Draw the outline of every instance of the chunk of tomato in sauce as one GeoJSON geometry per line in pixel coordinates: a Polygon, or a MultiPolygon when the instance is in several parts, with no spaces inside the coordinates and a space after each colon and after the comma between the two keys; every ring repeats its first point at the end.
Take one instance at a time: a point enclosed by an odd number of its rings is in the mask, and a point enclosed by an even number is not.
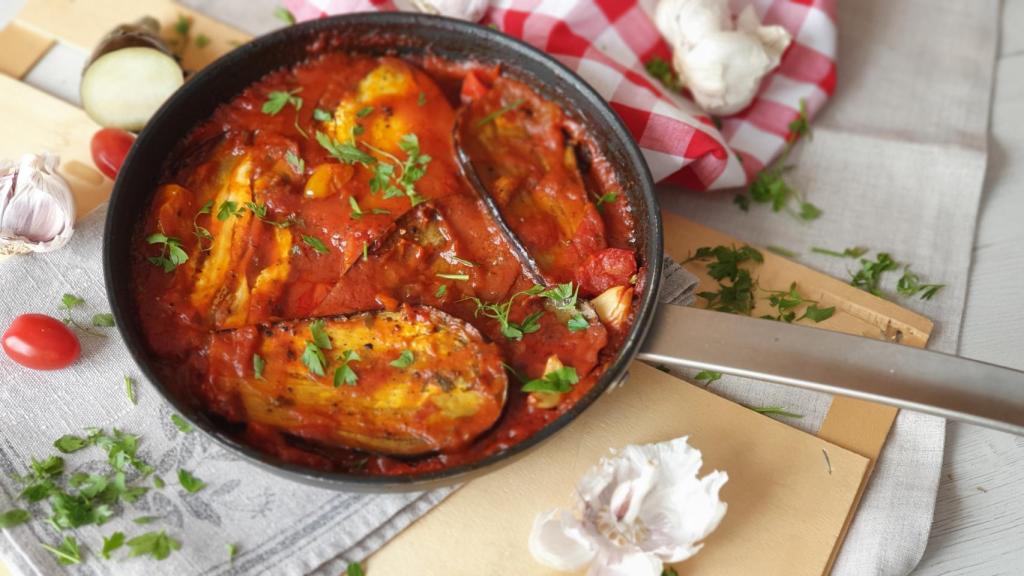
{"type": "Polygon", "coordinates": [[[637,263],[633,251],[617,248],[605,248],[590,255],[576,271],[576,280],[581,294],[587,297],[597,296],[609,288],[628,285],[633,276],[637,273],[637,263]]]}
{"type": "Polygon", "coordinates": [[[472,70],[467,73],[463,79],[460,94],[460,99],[463,104],[468,103],[482,96],[488,91],[499,74],[498,68],[482,68],[472,70]]]}

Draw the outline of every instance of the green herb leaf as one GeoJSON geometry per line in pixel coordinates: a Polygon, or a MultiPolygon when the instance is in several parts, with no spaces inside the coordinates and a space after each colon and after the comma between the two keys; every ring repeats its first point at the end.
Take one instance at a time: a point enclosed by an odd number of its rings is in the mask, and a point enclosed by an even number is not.
{"type": "Polygon", "coordinates": [[[337,359],[343,363],[335,369],[333,380],[335,388],[339,387],[343,384],[353,386],[357,384],[358,376],[348,364],[362,360],[357,352],[353,350],[345,350],[337,359]]]}
{"type": "Polygon", "coordinates": [[[334,118],[331,113],[327,111],[320,108],[315,108],[313,112],[313,116],[314,120],[323,122],[330,121],[334,118]]]}
{"type": "Polygon", "coordinates": [[[368,105],[359,110],[355,115],[359,118],[363,118],[371,114],[374,110],[374,106],[368,105]]]}
{"type": "Polygon", "coordinates": [[[300,88],[289,91],[273,91],[269,93],[266,100],[261,109],[264,114],[275,116],[286,106],[290,104],[296,109],[296,112],[301,109],[303,101],[301,97],[295,95],[302,91],[300,88]]]}
{"type": "Polygon", "coordinates": [[[706,370],[702,370],[696,374],[695,379],[699,382],[703,382],[707,386],[716,381],[722,378],[723,374],[719,372],[710,371],[706,370]]]}
{"type": "Polygon", "coordinates": [[[200,33],[195,37],[194,43],[197,49],[202,49],[209,45],[211,41],[209,37],[204,34],[200,33]]]}
{"type": "Polygon", "coordinates": [[[354,196],[349,196],[348,198],[351,211],[352,218],[357,219],[361,218],[364,214],[364,211],[362,210],[354,196]]]}
{"type": "Polygon", "coordinates": [[[184,418],[177,414],[172,414],[170,418],[172,422],[178,429],[182,433],[191,433],[193,429],[192,425],[184,419],[184,418]]]}
{"type": "Polygon", "coordinates": [[[678,76],[673,69],[670,63],[659,57],[653,57],[645,63],[645,68],[649,74],[661,82],[663,85],[671,90],[677,91],[682,87],[678,76]]]}
{"type": "Polygon", "coordinates": [[[807,105],[805,100],[801,99],[799,103],[799,109],[797,118],[790,122],[788,126],[791,139],[796,139],[805,136],[809,139],[812,137],[807,111],[807,105]]]}
{"type": "Polygon", "coordinates": [[[181,485],[188,493],[195,493],[203,489],[207,484],[194,476],[188,471],[184,469],[178,469],[178,478],[181,485]]]}
{"type": "Polygon", "coordinates": [[[889,253],[878,253],[875,261],[865,259],[861,259],[862,269],[853,274],[850,284],[877,296],[881,296],[880,284],[882,275],[887,272],[898,268],[899,264],[890,257],[889,253]]]}
{"type": "Polygon", "coordinates": [[[317,131],[315,136],[318,143],[333,157],[346,164],[353,164],[357,163],[368,165],[376,163],[376,159],[372,156],[364,152],[351,143],[341,143],[331,136],[320,131],[317,131]]]}
{"type": "Polygon", "coordinates": [[[162,518],[159,516],[142,516],[134,519],[133,522],[139,525],[146,525],[150,524],[155,521],[162,518]]]}
{"type": "Polygon", "coordinates": [[[255,379],[262,379],[266,363],[262,357],[258,354],[254,353],[252,357],[252,365],[255,379]]]}
{"type": "Polygon", "coordinates": [[[436,273],[436,276],[440,278],[458,281],[468,281],[470,278],[468,274],[458,273],[436,273]]]}
{"type": "Polygon", "coordinates": [[[756,412],[767,415],[774,415],[798,419],[803,417],[803,415],[790,412],[781,407],[776,406],[756,407],[748,406],[748,408],[756,412]]]}
{"type": "Polygon", "coordinates": [[[124,384],[124,388],[126,396],[132,405],[137,405],[137,399],[134,386],[134,383],[130,376],[125,375],[123,380],[124,384]]]}
{"type": "Polygon", "coordinates": [[[906,296],[912,296],[921,292],[921,299],[929,300],[945,285],[939,284],[926,284],[921,282],[919,275],[911,272],[909,266],[904,267],[904,273],[897,283],[897,292],[906,296]]]}
{"type": "Polygon", "coordinates": [[[305,165],[304,160],[292,151],[288,150],[285,154],[285,160],[297,175],[303,175],[305,171],[305,165]]]}
{"type": "Polygon", "coordinates": [[[46,550],[50,552],[56,557],[58,562],[62,565],[68,565],[79,564],[81,561],[81,553],[76,539],[71,536],[67,536],[63,540],[56,548],[45,544],[40,545],[46,550]]]}
{"type": "Polygon", "coordinates": [[[324,254],[328,253],[328,249],[323,242],[319,239],[313,236],[306,235],[302,235],[301,238],[304,244],[305,244],[311,248],[316,252],[324,254]]]}
{"type": "Polygon", "coordinates": [[[124,533],[117,531],[112,534],[108,537],[103,537],[103,545],[101,555],[103,558],[109,560],[111,556],[111,553],[122,547],[125,541],[125,537],[124,533]]]}
{"type": "Polygon", "coordinates": [[[767,246],[765,247],[768,251],[778,255],[786,257],[791,258],[798,256],[797,253],[782,247],[774,246],[767,246]]]}
{"type": "Polygon", "coordinates": [[[364,576],[364,572],[360,564],[356,563],[349,563],[346,569],[346,576],[364,576]]]}
{"type": "Polygon", "coordinates": [[[73,294],[69,294],[65,293],[62,297],[62,305],[65,310],[70,310],[76,307],[85,303],[85,300],[73,294]]]}
{"type": "Polygon", "coordinates": [[[521,291],[513,295],[508,301],[499,303],[486,303],[475,297],[471,297],[464,299],[473,301],[476,305],[474,316],[482,315],[497,320],[501,333],[508,339],[517,341],[522,339],[524,335],[539,330],[539,319],[544,311],[538,311],[529,315],[520,323],[516,323],[510,320],[510,314],[514,301],[521,296],[536,296],[544,291],[544,287],[537,285],[527,290],[521,291]]]}
{"type": "Polygon", "coordinates": [[[480,127],[494,121],[499,117],[506,113],[516,109],[526,102],[522,99],[518,99],[487,115],[476,123],[476,127],[480,127]]]}
{"type": "Polygon", "coordinates": [[[570,332],[575,332],[587,329],[589,326],[589,324],[582,314],[576,314],[568,320],[567,325],[570,332]]]}
{"type": "Polygon", "coordinates": [[[29,512],[23,509],[12,509],[0,514],[0,529],[5,529],[14,527],[27,522],[30,518],[29,512]]]}
{"type": "Polygon", "coordinates": [[[277,6],[274,11],[274,16],[283,22],[287,25],[293,25],[296,23],[296,19],[292,12],[286,8],[281,6],[277,6]]]}
{"type": "Polygon", "coordinates": [[[539,391],[564,393],[570,391],[574,385],[578,382],[578,376],[575,368],[563,366],[563,367],[553,371],[541,378],[532,380],[523,385],[522,391],[526,392],[539,391]]]}
{"type": "Polygon", "coordinates": [[[321,350],[328,350],[332,349],[332,344],[328,334],[325,332],[325,321],[319,318],[312,321],[310,325],[310,330],[313,341],[321,350]]]}
{"type": "Polygon", "coordinates": [[[67,454],[76,452],[90,445],[92,443],[87,439],[72,435],[64,435],[54,442],[54,447],[62,453],[67,454]]]}
{"type": "Polygon", "coordinates": [[[836,307],[819,308],[817,305],[813,304],[807,307],[801,319],[807,318],[816,322],[821,322],[833,316],[836,307]]]}
{"type": "Polygon", "coordinates": [[[418,106],[424,106],[426,103],[426,96],[425,92],[421,91],[418,96],[417,102],[418,106]]]}
{"type": "Polygon", "coordinates": [[[306,345],[301,358],[304,364],[312,375],[323,376],[325,373],[324,367],[326,364],[326,359],[324,354],[320,348],[312,341],[307,341],[306,345]]]}
{"type": "Polygon", "coordinates": [[[187,39],[190,34],[192,22],[190,18],[182,14],[179,14],[173,28],[176,35],[187,39]]]}
{"type": "Polygon", "coordinates": [[[224,221],[233,216],[239,216],[244,211],[238,204],[237,202],[230,200],[224,200],[218,207],[217,215],[216,216],[219,221],[224,221]]]}
{"type": "Polygon", "coordinates": [[[148,244],[162,246],[161,255],[147,258],[149,262],[161,268],[167,273],[171,272],[178,266],[182,264],[188,260],[188,255],[182,248],[181,241],[176,238],[167,236],[161,233],[151,234],[146,240],[148,244]]]}
{"type": "Polygon", "coordinates": [[[169,536],[162,530],[158,532],[148,532],[125,542],[130,549],[129,557],[133,557],[147,555],[151,556],[157,560],[165,560],[172,552],[181,548],[181,543],[177,540],[169,536]]]}
{"type": "Polygon", "coordinates": [[[91,322],[92,326],[97,327],[113,327],[115,324],[113,315],[109,313],[97,313],[92,316],[91,322]]]}
{"type": "Polygon", "coordinates": [[[233,562],[234,559],[237,554],[238,549],[237,545],[229,542],[226,546],[227,553],[229,562],[233,562]]]}
{"type": "Polygon", "coordinates": [[[597,198],[595,205],[598,211],[603,211],[604,204],[609,204],[614,202],[618,198],[618,194],[614,192],[609,192],[597,198]]]}
{"type": "Polygon", "coordinates": [[[870,249],[863,247],[853,247],[847,248],[840,252],[820,247],[812,247],[810,252],[841,258],[858,258],[867,253],[870,249]]]}
{"type": "Polygon", "coordinates": [[[748,212],[750,207],[750,199],[748,196],[741,194],[736,194],[733,199],[733,203],[740,208],[743,212],[748,212]]]}
{"type": "Polygon", "coordinates": [[[153,484],[155,488],[159,489],[163,489],[165,486],[165,482],[160,475],[153,475],[153,484]]]}
{"type": "Polygon", "coordinates": [[[402,351],[398,357],[389,363],[392,366],[399,369],[404,369],[409,367],[414,362],[415,358],[413,352],[407,349],[402,351]]]}
{"type": "Polygon", "coordinates": [[[441,283],[436,290],[434,296],[439,299],[445,296],[447,289],[447,285],[441,283]]]}

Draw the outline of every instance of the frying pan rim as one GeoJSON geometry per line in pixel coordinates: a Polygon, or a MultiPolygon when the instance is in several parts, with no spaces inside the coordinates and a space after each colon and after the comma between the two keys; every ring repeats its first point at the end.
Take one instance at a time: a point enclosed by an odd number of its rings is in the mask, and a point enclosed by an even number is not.
{"type": "MultiPolygon", "coordinates": [[[[110,198],[104,234],[103,257],[104,276],[108,300],[119,331],[136,365],[172,408],[221,445],[258,467],[288,479],[331,489],[361,492],[401,492],[422,490],[455,484],[513,462],[566,427],[608,390],[626,378],[629,363],[634,359],[651,325],[662,278],[663,233],[660,212],[651,175],[638,146],[618,116],[596,90],[570,69],[538,49],[488,27],[440,16],[401,12],[370,12],[335,16],[296,24],[256,38],[224,55],[198,72],[177,92],[168,99],[141,133],[122,166],[121,174],[146,168],[135,168],[150,136],[165,122],[173,121],[175,109],[194,97],[197,88],[258,55],[265,46],[298,42],[308,43],[310,35],[353,27],[407,25],[408,34],[415,36],[422,27],[438,27],[462,36],[471,47],[473,41],[493,42],[508,53],[507,66],[530,74],[530,69],[545,69],[560,78],[559,95],[567,101],[588,103],[598,114],[598,119],[615,138],[614,146],[625,158],[624,167],[631,172],[623,175],[637,190],[636,197],[643,201],[645,212],[634,215],[647,221],[641,228],[645,236],[644,255],[646,270],[633,323],[620,349],[594,387],[565,412],[526,439],[508,448],[475,461],[425,473],[400,475],[363,475],[313,469],[286,462],[232,438],[207,418],[205,414],[183,401],[157,378],[144,344],[126,333],[126,322],[137,322],[133,302],[118,299],[116,286],[129,271],[118,274],[114,269],[117,248],[110,240],[112,230],[129,218],[117,209],[120,198],[132,193],[119,175],[110,198]]],[[[469,48],[466,59],[474,58],[469,48]]]]}

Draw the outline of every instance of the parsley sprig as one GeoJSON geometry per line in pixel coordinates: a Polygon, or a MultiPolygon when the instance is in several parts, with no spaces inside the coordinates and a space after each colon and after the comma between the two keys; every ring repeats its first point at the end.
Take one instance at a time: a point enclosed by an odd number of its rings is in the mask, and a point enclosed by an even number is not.
{"type": "Polygon", "coordinates": [[[185,263],[189,259],[188,255],[184,250],[180,239],[168,236],[161,232],[152,234],[145,239],[147,243],[153,245],[161,245],[161,251],[159,256],[148,257],[147,260],[151,263],[163,269],[165,273],[171,273],[176,267],[185,263]]]}
{"type": "Polygon", "coordinates": [[[564,366],[546,374],[541,378],[528,381],[522,387],[522,391],[527,392],[553,392],[562,393],[570,391],[579,380],[576,370],[570,366],[564,366]]]}
{"type": "MultiPolygon", "coordinates": [[[[95,336],[106,336],[103,334],[93,330],[76,320],[74,311],[87,302],[84,299],[74,294],[66,293],[62,295],[61,303],[58,309],[65,315],[61,319],[64,324],[75,328],[87,334],[95,336]]],[[[108,313],[98,313],[93,315],[90,322],[92,327],[114,327],[114,320],[112,315],[108,313]]]]}
{"type": "Polygon", "coordinates": [[[652,76],[660,81],[663,85],[671,90],[677,91],[681,89],[681,81],[669,62],[659,57],[654,56],[645,63],[645,70],[652,76]]]}
{"type": "Polygon", "coordinates": [[[355,350],[346,350],[336,359],[342,363],[334,370],[333,383],[335,388],[339,387],[343,384],[350,386],[355,386],[358,380],[358,376],[350,365],[351,363],[361,361],[360,355],[355,350]]]}
{"type": "Polygon", "coordinates": [[[768,304],[777,312],[773,315],[763,315],[762,318],[790,323],[804,318],[819,322],[829,319],[835,312],[835,307],[819,308],[819,302],[802,296],[797,289],[796,282],[792,283],[788,290],[769,290],[760,287],[757,281],[744,266],[750,263],[763,263],[763,254],[748,245],[738,248],[719,245],[715,247],[700,247],[692,257],[683,262],[701,261],[706,263],[709,276],[718,282],[718,291],[702,291],[696,295],[707,301],[707,307],[713,310],[737,314],[750,315],[756,305],[759,291],[766,295],[768,304]],[[798,316],[798,311],[803,306],[803,313],[798,316]]]}
{"type": "MultiPolygon", "coordinates": [[[[806,101],[801,100],[798,115],[789,125],[789,134],[781,154],[761,171],[749,187],[749,198],[755,202],[770,205],[773,212],[785,211],[801,221],[811,221],[817,219],[822,213],[821,209],[808,201],[800,192],[785,181],[784,174],[790,168],[786,164],[792,151],[801,138],[806,137],[809,141],[812,137],[808,118],[806,101]],[[791,206],[795,199],[796,207],[791,206]]],[[[740,208],[746,211],[749,206],[748,197],[739,195],[733,200],[740,208]]]]}
{"type": "Polygon", "coordinates": [[[303,99],[297,95],[302,91],[302,87],[287,91],[273,91],[269,93],[261,109],[264,114],[275,116],[283,110],[288,105],[293,106],[295,110],[294,127],[303,137],[308,139],[308,134],[303,130],[299,124],[299,115],[303,105],[303,99]]]}
{"type": "Polygon", "coordinates": [[[544,314],[542,310],[531,313],[518,323],[511,320],[510,315],[513,304],[520,296],[536,296],[545,290],[543,286],[535,285],[529,289],[515,293],[506,302],[486,303],[476,297],[470,297],[463,299],[475,302],[474,317],[482,316],[496,320],[499,324],[500,331],[503,336],[510,340],[518,341],[522,339],[525,334],[536,332],[540,329],[539,318],[544,314]]]}

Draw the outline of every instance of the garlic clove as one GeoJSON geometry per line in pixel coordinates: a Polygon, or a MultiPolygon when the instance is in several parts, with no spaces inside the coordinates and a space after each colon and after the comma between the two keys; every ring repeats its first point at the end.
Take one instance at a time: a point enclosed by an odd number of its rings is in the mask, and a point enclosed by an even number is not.
{"type": "Polygon", "coordinates": [[[64,246],[70,239],[73,233],[75,213],[74,199],[67,182],[55,171],[60,159],[52,154],[22,156],[19,162],[0,162],[0,254],[5,255],[52,251],[64,246]]]}
{"type": "Polygon", "coordinates": [[[634,291],[632,287],[622,286],[616,286],[606,290],[589,302],[601,320],[605,325],[617,330],[624,326],[629,314],[634,291]]]}
{"type": "Polygon", "coordinates": [[[699,106],[708,114],[725,115],[736,113],[748,106],[756,94],[765,75],[778,65],[782,55],[791,42],[791,35],[782,26],[763,26],[753,5],[746,6],[739,14],[734,24],[729,11],[728,0],[661,0],[655,8],[654,15],[656,25],[673,49],[673,66],[679,75],[681,83],[688,88],[699,106]]]}
{"type": "Polygon", "coordinates": [[[411,0],[415,8],[421,12],[466,20],[472,22],[478,22],[489,7],[489,0],[411,0]]]}
{"type": "Polygon", "coordinates": [[[687,51],[702,40],[706,34],[732,28],[728,4],[728,0],[661,0],[655,8],[654,19],[656,26],[675,51],[687,51]]]}
{"type": "Polygon", "coordinates": [[[701,43],[688,52],[678,53],[675,62],[686,85],[699,105],[708,113],[716,115],[726,115],[738,112],[750,104],[758,89],[763,78],[773,67],[773,62],[757,38],[747,33],[734,31],[723,31],[706,36],[701,43]]]}
{"type": "Polygon", "coordinates": [[[740,12],[736,22],[736,29],[754,36],[758,38],[771,62],[771,69],[778,65],[782,54],[791,43],[792,37],[786,29],[779,25],[762,26],[760,18],[752,5],[749,5],[740,12]]]}

